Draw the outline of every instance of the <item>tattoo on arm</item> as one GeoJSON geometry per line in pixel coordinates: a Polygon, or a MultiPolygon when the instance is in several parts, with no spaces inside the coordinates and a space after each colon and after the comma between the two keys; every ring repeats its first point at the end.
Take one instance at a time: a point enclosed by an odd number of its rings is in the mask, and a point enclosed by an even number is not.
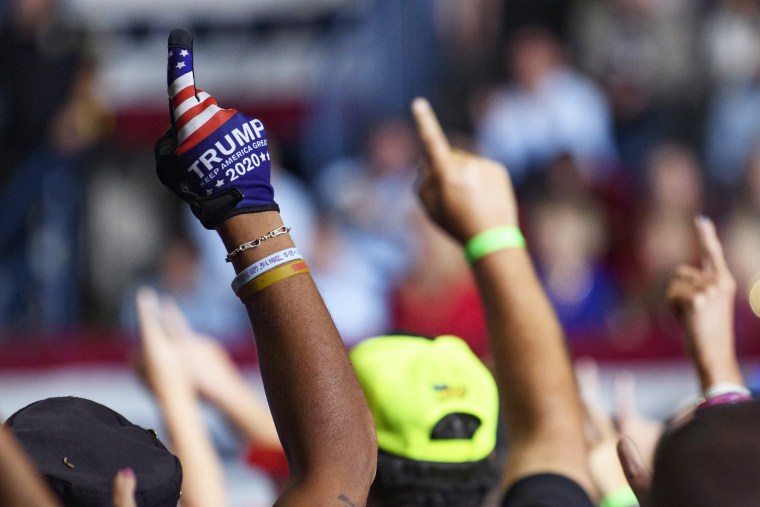
{"type": "Polygon", "coordinates": [[[342,503],[344,505],[348,507],[355,507],[355,506],[354,502],[353,502],[344,495],[342,493],[338,498],[342,503]]]}

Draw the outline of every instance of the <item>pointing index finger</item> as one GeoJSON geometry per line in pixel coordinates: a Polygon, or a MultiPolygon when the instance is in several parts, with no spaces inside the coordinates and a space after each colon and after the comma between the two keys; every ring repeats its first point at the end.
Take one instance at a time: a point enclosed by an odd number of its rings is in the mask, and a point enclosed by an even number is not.
{"type": "Polygon", "coordinates": [[[441,167],[450,154],[451,150],[447,139],[429,102],[423,98],[416,98],[412,104],[412,110],[420,137],[421,137],[426,157],[434,168],[441,167]]]}
{"type": "Polygon", "coordinates": [[[702,269],[711,271],[714,273],[723,273],[729,271],[724,258],[722,247],[717,235],[714,223],[707,217],[701,216],[695,219],[698,234],[702,264],[702,269]]]}
{"type": "Polygon", "coordinates": [[[168,55],[167,76],[168,94],[171,102],[173,112],[186,100],[196,95],[193,68],[193,36],[187,29],[177,28],[171,31],[168,40],[168,55]]]}

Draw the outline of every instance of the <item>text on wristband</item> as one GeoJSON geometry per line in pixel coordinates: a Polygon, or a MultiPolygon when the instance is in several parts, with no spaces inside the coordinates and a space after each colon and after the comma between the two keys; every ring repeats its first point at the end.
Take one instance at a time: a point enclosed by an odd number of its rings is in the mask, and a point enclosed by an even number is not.
{"type": "Polygon", "coordinates": [[[249,267],[250,273],[251,275],[255,275],[264,270],[268,267],[274,265],[278,265],[287,260],[303,259],[301,258],[296,249],[290,249],[271,256],[249,267]]]}

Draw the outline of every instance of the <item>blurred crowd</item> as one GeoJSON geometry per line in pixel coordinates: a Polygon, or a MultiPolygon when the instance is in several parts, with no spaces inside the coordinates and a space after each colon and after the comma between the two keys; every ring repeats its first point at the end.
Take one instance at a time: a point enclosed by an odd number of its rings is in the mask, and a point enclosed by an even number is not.
{"type": "MultiPolygon", "coordinates": [[[[349,68],[327,63],[302,99],[298,139],[283,138],[278,151],[271,147],[277,200],[347,345],[395,329],[432,336],[447,333],[463,336],[477,354],[486,354],[485,326],[476,287],[458,246],[422,217],[412,189],[421,155],[405,107],[416,94],[431,97],[454,144],[507,164],[520,197],[522,225],[542,281],[573,346],[629,351],[678,349],[675,321],[662,303],[666,281],[677,264],[698,259],[692,219],[703,213],[715,220],[738,284],[737,339],[740,350],[748,344],[755,318],[749,296],[760,276],[760,76],[760,0],[529,0],[347,1],[351,24],[338,23],[329,40],[336,61],[357,63],[349,68]]],[[[130,113],[103,100],[97,54],[83,27],[62,15],[64,0],[15,0],[3,11],[0,56],[0,207],[0,330],[7,341],[19,330],[48,335],[94,326],[134,331],[134,288],[146,282],[174,297],[194,328],[232,342],[248,339],[249,325],[243,308],[231,290],[223,245],[204,231],[177,202],[176,212],[153,176],[152,145],[120,141],[119,118],[130,113]]]]}

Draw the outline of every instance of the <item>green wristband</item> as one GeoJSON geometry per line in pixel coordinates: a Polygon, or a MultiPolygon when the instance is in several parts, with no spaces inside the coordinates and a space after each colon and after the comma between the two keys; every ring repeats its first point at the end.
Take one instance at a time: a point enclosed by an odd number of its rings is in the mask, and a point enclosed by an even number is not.
{"type": "Polygon", "coordinates": [[[472,265],[487,255],[496,251],[510,248],[525,247],[525,240],[519,228],[515,226],[503,226],[485,230],[472,237],[466,244],[464,248],[467,261],[472,265]]]}
{"type": "Polygon", "coordinates": [[[600,502],[600,507],[634,507],[639,506],[639,502],[630,486],[625,486],[603,497],[600,502]]]}

